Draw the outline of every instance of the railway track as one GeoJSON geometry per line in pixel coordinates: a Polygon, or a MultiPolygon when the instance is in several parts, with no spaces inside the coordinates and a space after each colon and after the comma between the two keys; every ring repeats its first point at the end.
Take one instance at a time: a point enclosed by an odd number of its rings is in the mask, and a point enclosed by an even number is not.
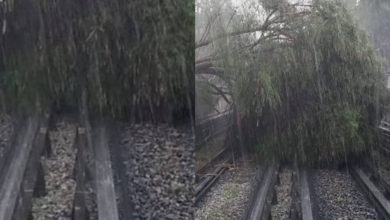
{"type": "Polygon", "coordinates": [[[390,204],[376,183],[370,178],[372,174],[364,171],[358,166],[352,166],[350,169],[350,175],[347,170],[341,171],[333,170],[329,171],[315,170],[308,171],[305,169],[300,169],[298,172],[297,184],[296,185],[297,189],[296,204],[299,204],[297,217],[305,220],[318,219],[325,219],[334,218],[337,214],[337,218],[348,219],[389,219],[390,215],[390,204]],[[315,179],[321,178],[317,182],[315,179]]]}
{"type": "Polygon", "coordinates": [[[95,175],[96,189],[96,200],[98,211],[98,219],[107,219],[118,220],[119,218],[116,197],[114,185],[113,174],[111,167],[111,162],[110,155],[106,133],[106,129],[102,121],[96,127],[91,129],[91,132],[93,132],[93,140],[91,144],[95,147],[94,150],[95,175]]]}
{"type": "MultiPolygon", "coordinates": [[[[350,168],[350,175],[348,171],[339,171],[348,173],[344,176],[351,176],[352,184],[358,186],[357,192],[365,195],[357,199],[361,209],[365,209],[363,203],[374,208],[369,210],[362,214],[369,214],[359,218],[363,219],[390,219],[390,187],[387,181],[383,180],[377,171],[378,167],[373,165],[369,166],[367,161],[363,168],[355,165],[350,168]],[[374,210],[375,214],[370,214],[374,210]]],[[[289,219],[301,219],[305,220],[322,219],[327,219],[330,217],[321,216],[321,211],[318,204],[318,196],[315,192],[319,187],[314,186],[313,177],[314,173],[319,172],[318,170],[308,170],[304,168],[298,169],[296,166],[293,173],[292,182],[293,188],[291,192],[291,196],[293,200],[291,207],[287,207],[289,210],[289,219]]],[[[257,186],[243,219],[269,219],[271,206],[275,204],[274,186],[275,178],[278,174],[277,169],[273,169],[271,173],[269,167],[262,177],[257,186]]],[[[385,145],[378,148],[379,152],[389,156],[390,136],[390,123],[382,122],[380,128],[383,132],[384,136],[385,145]]],[[[349,180],[342,180],[342,182],[333,182],[335,188],[343,182],[349,180]]],[[[350,214],[360,214],[361,210],[355,210],[350,214]]],[[[332,175],[326,175],[324,179],[333,178],[332,175]]],[[[353,219],[356,217],[346,217],[337,219],[353,219]]],[[[332,191],[331,187],[323,192],[332,191]]],[[[330,213],[335,211],[329,210],[324,213],[330,213]]],[[[341,202],[336,199],[336,203],[341,202]]],[[[338,199],[344,199],[338,196],[338,199]]],[[[347,197],[352,195],[348,194],[347,197]]]]}
{"type": "Polygon", "coordinates": [[[269,219],[271,207],[272,200],[274,199],[274,186],[277,180],[277,175],[279,171],[279,165],[270,165],[263,171],[261,176],[252,195],[251,201],[242,219],[244,220],[257,219],[269,219]]]}
{"type": "MultiPolygon", "coordinates": [[[[234,161],[231,154],[231,149],[225,147],[218,152],[217,152],[205,163],[200,167],[196,169],[195,204],[197,204],[211,188],[216,182],[222,174],[226,171],[228,165],[234,161]]],[[[221,114],[217,114],[211,115],[205,118],[199,122],[196,126],[196,139],[195,150],[201,150],[200,148],[211,140],[216,138],[216,136],[229,129],[232,124],[231,118],[232,116],[232,111],[228,111],[221,114]]]]}
{"type": "MultiPolygon", "coordinates": [[[[325,216],[322,216],[324,207],[329,209],[331,206],[323,206],[321,211],[318,204],[319,200],[318,196],[318,187],[329,187],[323,186],[314,187],[315,182],[313,179],[317,175],[327,175],[322,178],[327,178],[331,177],[327,173],[320,170],[308,170],[304,168],[280,167],[277,165],[271,165],[258,171],[257,179],[257,183],[251,193],[252,197],[241,219],[270,219],[272,210],[277,211],[277,207],[278,203],[283,203],[288,198],[277,198],[276,192],[276,188],[281,186],[280,175],[283,169],[288,169],[292,176],[287,181],[291,181],[289,190],[285,195],[291,198],[292,202],[288,203],[288,207],[283,207],[284,213],[289,219],[301,219],[305,220],[322,219],[329,219],[325,216]]],[[[332,183],[332,177],[329,184],[333,188],[332,184],[340,185],[346,185],[339,190],[345,190],[340,195],[345,197],[334,200],[330,197],[325,196],[321,199],[328,199],[329,204],[334,205],[340,203],[339,207],[352,207],[350,211],[339,215],[345,215],[343,219],[352,219],[356,218],[363,219],[389,219],[390,204],[383,191],[379,189],[376,183],[372,181],[370,175],[358,167],[352,166],[350,175],[347,171],[330,170],[330,172],[340,172],[343,174],[336,174],[350,179],[339,179],[332,183]],[[352,187],[356,194],[350,194],[349,187],[352,187]],[[347,195],[352,196],[352,200],[349,199],[347,195]],[[356,202],[356,204],[347,204],[350,202],[356,202]],[[339,199],[346,199],[346,201],[340,201],[339,199]],[[357,203],[357,209],[354,207],[357,203]]],[[[207,188],[207,182],[202,182],[196,187],[196,192],[200,193],[207,188]]],[[[209,182],[215,181],[221,174],[215,172],[220,175],[214,175],[207,178],[209,182]]],[[[329,191],[329,188],[322,188],[325,189],[329,191]]]]}
{"type": "Polygon", "coordinates": [[[178,129],[168,125],[160,124],[137,124],[115,121],[109,121],[108,126],[110,131],[107,136],[113,171],[115,191],[117,195],[117,201],[120,219],[192,219],[193,200],[194,170],[193,152],[188,149],[193,149],[194,141],[192,132],[189,127],[178,129]]]}
{"type": "Polygon", "coordinates": [[[352,174],[361,188],[366,194],[368,198],[375,208],[378,214],[379,219],[390,219],[390,201],[389,199],[385,197],[385,192],[380,189],[380,185],[371,178],[372,174],[365,171],[359,167],[355,165],[352,169],[352,174]]]}
{"type": "MultiPolygon", "coordinates": [[[[204,164],[195,171],[196,175],[195,200],[195,204],[197,204],[211,188],[216,182],[222,174],[226,171],[229,164],[233,162],[232,155],[228,155],[232,152],[229,148],[226,147],[217,152],[204,164]]],[[[209,141],[228,129],[231,125],[231,116],[233,112],[229,111],[222,114],[218,114],[212,115],[199,122],[196,126],[196,139],[195,150],[200,150],[201,147],[209,141]]]]}
{"type": "Polygon", "coordinates": [[[196,181],[199,182],[199,181],[207,172],[209,170],[219,162],[221,162],[226,158],[231,157],[231,150],[227,148],[224,148],[217,153],[211,158],[201,167],[197,170],[196,171],[196,181]]]}
{"type": "MultiPolygon", "coordinates": [[[[292,199],[291,203],[287,202],[288,206],[281,209],[288,214],[288,219],[302,219],[307,220],[320,219],[390,219],[390,190],[389,179],[384,179],[382,174],[378,173],[378,165],[367,163],[361,167],[353,164],[345,170],[331,170],[296,168],[288,167],[292,170],[290,187],[287,197],[292,199]]],[[[259,180],[254,189],[247,209],[241,219],[270,219],[272,210],[280,208],[283,198],[277,198],[275,189],[280,187],[279,179],[280,169],[272,166],[260,172],[258,176],[259,180]]],[[[196,203],[198,203],[206,193],[220,177],[225,170],[221,167],[216,167],[211,175],[201,178],[197,177],[199,180],[195,189],[196,203]]],[[[390,123],[382,121],[380,128],[383,134],[384,144],[376,149],[379,155],[384,155],[387,157],[381,160],[386,161],[390,155],[390,123]]],[[[380,165],[390,173],[390,162],[385,165],[380,165]]],[[[202,213],[197,216],[203,216],[207,215],[207,209],[202,207],[202,213]]],[[[276,217],[272,216],[272,219],[279,219],[276,217]]],[[[211,167],[208,163],[205,167],[211,167]]],[[[377,157],[374,161],[379,160],[377,157]]]]}
{"type": "MultiPolygon", "coordinates": [[[[12,120],[10,116],[9,115],[8,121],[4,121],[7,120],[2,118],[1,124],[2,123],[7,124],[12,128],[8,128],[9,129],[7,132],[7,128],[3,128],[2,129],[2,139],[4,135],[5,140],[0,141],[2,142],[2,143],[0,155],[0,174],[4,173],[2,171],[5,165],[6,164],[7,164],[10,159],[8,156],[9,154],[10,156],[10,152],[12,149],[11,143],[15,141],[17,133],[14,131],[20,129],[22,119],[16,120],[12,120]]],[[[3,116],[3,117],[7,117],[8,116],[3,116]]]]}
{"type": "MultiPolygon", "coordinates": [[[[322,205],[322,211],[317,202],[321,202],[317,191],[319,186],[314,187],[313,176],[316,170],[308,172],[306,169],[296,169],[293,180],[294,189],[290,194],[293,200],[291,207],[287,207],[289,211],[288,218],[291,219],[301,219],[305,220],[320,219],[327,219],[330,217],[321,216],[324,211],[324,207],[329,209],[332,206],[322,205]]],[[[389,201],[378,187],[370,178],[370,174],[368,174],[358,167],[355,166],[351,168],[351,173],[355,182],[359,187],[359,193],[363,194],[364,192],[365,197],[355,198],[359,204],[359,209],[363,210],[352,209],[350,214],[359,215],[364,219],[390,219],[390,205],[389,201]],[[368,208],[366,212],[363,204],[368,204],[374,208],[372,209],[368,208]],[[374,209],[378,216],[369,213],[374,209]]],[[[274,192],[275,179],[278,174],[277,168],[267,168],[267,170],[264,174],[256,189],[250,204],[243,219],[269,219],[271,206],[276,204],[274,192]]],[[[343,205],[339,199],[348,199],[339,197],[334,201],[325,201],[334,206],[334,202],[339,203],[341,207],[343,205]]],[[[356,217],[348,216],[347,211],[343,219],[353,219],[356,217]]],[[[335,211],[328,210],[324,213],[330,213],[335,211]]],[[[348,205],[349,201],[345,201],[344,205],[348,205]]],[[[334,182],[334,184],[339,184],[342,182],[334,182]]],[[[325,197],[323,198],[332,199],[329,197],[325,197]]],[[[326,189],[327,191],[331,191],[330,189],[326,189]]]]}
{"type": "MultiPolygon", "coordinates": [[[[51,156],[51,146],[49,134],[51,128],[50,124],[53,119],[51,113],[47,112],[40,116],[36,116],[30,117],[23,121],[17,130],[15,130],[15,138],[7,151],[2,164],[0,176],[0,219],[5,220],[22,220],[33,219],[33,212],[32,208],[37,200],[47,195],[45,172],[51,172],[43,168],[42,158],[54,160],[51,156]]],[[[91,126],[87,117],[84,116],[77,120],[74,139],[70,141],[73,145],[76,155],[75,161],[72,161],[74,168],[73,179],[74,185],[74,193],[70,216],[59,216],[62,217],[69,217],[73,220],[100,219],[118,219],[118,210],[116,206],[116,199],[113,181],[110,156],[107,143],[105,139],[105,128],[100,123],[95,126],[91,126]],[[91,203],[95,204],[95,210],[91,209],[91,203]],[[94,189],[91,195],[90,189],[94,189]],[[86,187],[89,185],[94,185],[91,187],[86,187]]]]}
{"type": "Polygon", "coordinates": [[[48,137],[48,126],[50,118],[50,114],[44,114],[43,118],[35,116],[29,118],[23,122],[20,128],[16,133],[16,137],[11,145],[11,149],[7,153],[6,158],[10,158],[3,164],[0,182],[0,219],[8,220],[13,219],[28,219],[30,212],[34,192],[39,195],[44,188],[42,181],[42,172],[40,164],[40,156],[43,155],[45,150],[48,151],[49,146],[48,137]]]}
{"type": "MultiPolygon", "coordinates": [[[[251,191],[249,200],[244,211],[241,216],[241,220],[258,219],[262,219],[266,220],[271,219],[271,211],[277,203],[276,198],[276,188],[280,183],[279,175],[282,167],[277,164],[273,164],[262,168],[257,171],[253,188],[251,191]]],[[[289,207],[287,207],[289,219],[296,219],[313,220],[310,196],[309,185],[307,177],[307,172],[305,171],[294,170],[295,175],[291,175],[291,179],[287,181],[294,181],[295,184],[289,188],[296,188],[298,191],[291,190],[287,193],[296,200],[303,201],[294,203],[300,207],[294,207],[292,202],[289,207]]],[[[209,190],[207,183],[202,182],[196,187],[196,192],[202,192],[202,190],[209,190]]],[[[214,175],[209,177],[209,182],[214,181],[221,175],[214,175]]],[[[282,200],[285,198],[279,198],[282,200]]]]}
{"type": "Polygon", "coordinates": [[[204,174],[202,178],[201,176],[195,188],[195,204],[197,204],[216,182],[219,178],[227,169],[227,167],[232,161],[231,157],[228,157],[228,158],[222,161],[222,163],[216,164],[212,172],[205,174],[204,174]]]}

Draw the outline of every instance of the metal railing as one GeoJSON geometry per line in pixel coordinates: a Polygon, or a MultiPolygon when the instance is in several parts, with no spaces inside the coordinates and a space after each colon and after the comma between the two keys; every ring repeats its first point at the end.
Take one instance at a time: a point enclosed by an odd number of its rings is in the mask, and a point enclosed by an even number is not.
{"type": "Polygon", "coordinates": [[[196,144],[195,148],[197,149],[201,147],[202,145],[228,129],[229,129],[232,124],[233,120],[233,111],[226,111],[226,112],[218,114],[212,114],[196,122],[196,144]]]}

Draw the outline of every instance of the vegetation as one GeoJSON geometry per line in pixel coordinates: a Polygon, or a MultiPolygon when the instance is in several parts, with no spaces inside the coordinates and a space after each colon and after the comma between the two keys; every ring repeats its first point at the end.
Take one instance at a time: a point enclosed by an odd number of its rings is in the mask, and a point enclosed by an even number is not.
{"type": "Polygon", "coordinates": [[[215,112],[216,111],[215,106],[217,105],[218,99],[217,100],[218,94],[213,93],[215,92],[214,91],[210,85],[207,80],[205,80],[204,83],[197,83],[195,86],[196,100],[195,107],[195,111],[197,120],[203,116],[211,114],[215,112]]]}
{"type": "Polygon", "coordinates": [[[54,101],[63,105],[78,105],[83,92],[86,91],[88,107],[95,112],[127,117],[137,120],[171,121],[174,116],[178,119],[188,119],[193,113],[194,103],[193,62],[194,58],[193,50],[194,4],[191,0],[181,1],[172,0],[162,1],[88,0],[84,1],[72,0],[68,1],[34,0],[20,1],[6,0],[0,2],[1,25],[0,42],[0,94],[2,111],[20,110],[29,111],[54,101]]]}
{"type": "Polygon", "coordinates": [[[360,0],[360,4],[354,8],[358,19],[362,26],[371,36],[374,42],[376,49],[380,55],[386,59],[385,63],[387,64],[387,73],[390,73],[390,41],[387,39],[390,34],[390,27],[387,22],[390,20],[390,2],[383,0],[360,0]]]}
{"type": "MultiPolygon", "coordinates": [[[[214,25],[214,32],[206,25],[203,29],[209,38],[198,39],[196,46],[197,50],[206,50],[205,54],[210,54],[209,63],[197,62],[196,74],[218,76],[225,82],[222,91],[232,96],[233,106],[240,121],[239,125],[241,145],[246,147],[251,152],[256,152],[261,159],[271,161],[296,159],[301,163],[331,163],[344,160],[349,156],[358,155],[368,150],[377,140],[375,126],[380,118],[379,106],[385,98],[385,80],[384,69],[365,33],[360,29],[350,13],[340,1],[316,1],[312,4],[301,3],[291,4],[286,1],[264,1],[257,4],[252,3],[242,14],[231,5],[218,5],[222,15],[229,18],[219,23],[213,21],[211,16],[204,15],[210,23],[214,25]]],[[[196,60],[205,60],[202,56],[196,60]]]]}

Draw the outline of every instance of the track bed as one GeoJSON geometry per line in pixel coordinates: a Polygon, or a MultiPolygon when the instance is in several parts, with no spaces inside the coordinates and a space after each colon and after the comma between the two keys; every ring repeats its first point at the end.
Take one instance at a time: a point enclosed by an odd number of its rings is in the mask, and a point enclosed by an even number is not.
{"type": "Polygon", "coordinates": [[[6,115],[0,115],[0,159],[2,159],[5,153],[6,148],[10,145],[11,140],[14,133],[14,122],[12,118],[10,116],[6,115]]]}
{"type": "Polygon", "coordinates": [[[360,220],[378,219],[378,215],[373,207],[369,202],[350,174],[346,171],[321,169],[319,170],[314,170],[309,177],[311,192],[311,196],[313,203],[313,210],[314,219],[325,220],[338,219],[342,220],[347,219],[362,219],[360,220]]]}
{"type": "Polygon", "coordinates": [[[215,184],[210,190],[202,199],[197,206],[197,209],[195,215],[195,219],[241,219],[245,213],[246,208],[250,202],[251,194],[254,190],[256,183],[256,177],[258,174],[260,168],[252,164],[243,165],[241,162],[236,167],[232,167],[226,172],[222,174],[215,184]]]}
{"type": "Polygon", "coordinates": [[[117,196],[119,215],[120,219],[129,219],[133,218],[138,219],[193,219],[193,187],[194,183],[193,138],[189,128],[184,131],[180,131],[165,125],[131,125],[112,123],[110,127],[110,147],[111,161],[114,175],[115,189],[117,196]]]}
{"type": "Polygon", "coordinates": [[[76,152],[76,148],[75,150],[74,145],[77,123],[64,119],[58,119],[55,124],[55,129],[51,130],[49,133],[51,145],[51,152],[49,157],[42,157],[41,162],[43,169],[46,189],[43,196],[33,199],[32,214],[33,218],[38,220],[43,219],[47,220],[66,219],[71,217],[72,208],[76,184],[72,176],[75,162],[76,152]]]}
{"type": "Polygon", "coordinates": [[[276,197],[274,199],[275,203],[272,205],[271,210],[271,218],[274,220],[278,220],[278,219],[282,220],[287,220],[291,219],[290,212],[292,204],[292,198],[291,193],[292,195],[293,179],[293,171],[291,168],[287,167],[283,167],[278,174],[279,183],[274,188],[276,197]]]}

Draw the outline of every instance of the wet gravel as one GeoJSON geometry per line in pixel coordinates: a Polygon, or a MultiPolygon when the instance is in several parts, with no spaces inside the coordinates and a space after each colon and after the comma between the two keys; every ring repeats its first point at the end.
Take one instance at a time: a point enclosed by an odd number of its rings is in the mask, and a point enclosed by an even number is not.
{"type": "MultiPolygon", "coordinates": [[[[120,141],[119,146],[110,146],[112,152],[115,147],[122,147],[121,163],[123,166],[121,170],[114,169],[114,175],[116,192],[119,187],[120,181],[126,181],[125,185],[128,188],[122,190],[126,195],[119,195],[119,203],[124,201],[126,196],[130,199],[131,204],[125,204],[133,207],[133,214],[132,219],[193,219],[193,188],[195,179],[194,170],[194,139],[190,130],[186,131],[179,131],[166,125],[154,125],[147,124],[143,125],[134,125],[122,127],[119,133],[110,135],[112,140],[117,139],[119,134],[120,141]]],[[[118,210],[122,220],[124,219],[123,214],[124,210],[118,210]]],[[[111,153],[112,160],[118,160],[115,154],[111,153]]],[[[118,205],[123,208],[123,203],[118,205]]]]}
{"type": "Polygon", "coordinates": [[[275,187],[276,195],[276,199],[277,203],[271,207],[271,215],[273,220],[286,220],[290,219],[289,215],[292,202],[291,194],[292,186],[292,170],[289,168],[282,168],[278,175],[279,175],[279,177],[280,183],[276,186],[275,187]]]}
{"type": "Polygon", "coordinates": [[[312,179],[313,197],[318,207],[318,218],[325,220],[364,220],[377,219],[377,214],[373,207],[369,203],[352,178],[346,171],[332,170],[324,170],[316,170],[311,177],[312,179]]]}
{"type": "Polygon", "coordinates": [[[42,158],[42,162],[45,175],[44,176],[46,183],[46,195],[39,198],[35,198],[33,202],[32,212],[34,220],[46,220],[69,219],[71,215],[74,193],[76,184],[72,177],[76,153],[76,151],[73,147],[76,129],[75,125],[64,121],[59,121],[56,125],[56,129],[51,131],[50,132],[50,137],[52,153],[50,158],[42,158]]]}
{"type": "Polygon", "coordinates": [[[94,189],[92,185],[94,183],[87,181],[85,185],[86,189],[85,188],[86,193],[85,195],[86,203],[86,207],[88,214],[88,220],[98,220],[98,213],[96,201],[96,195],[94,191],[94,189]]]}
{"type": "Polygon", "coordinates": [[[14,123],[11,117],[7,115],[2,114],[1,116],[0,114],[0,158],[3,156],[5,148],[10,144],[11,138],[13,134],[14,130],[14,123]]]}
{"type": "Polygon", "coordinates": [[[199,203],[195,215],[195,219],[202,220],[237,219],[241,219],[250,201],[251,193],[254,189],[256,183],[255,178],[259,168],[258,166],[247,164],[249,165],[238,165],[238,166],[226,171],[199,203]]]}

